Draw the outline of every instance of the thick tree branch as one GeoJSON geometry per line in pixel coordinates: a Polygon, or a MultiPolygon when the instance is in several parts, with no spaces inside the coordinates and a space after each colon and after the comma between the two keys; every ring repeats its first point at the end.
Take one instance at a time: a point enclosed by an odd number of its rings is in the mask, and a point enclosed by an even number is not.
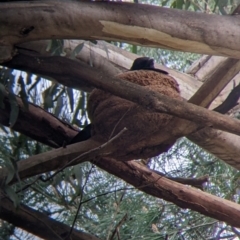
{"type": "MultiPolygon", "coordinates": [[[[85,41],[83,49],[80,52],[76,57],[86,63],[93,66],[102,72],[106,73],[110,76],[114,76],[119,72],[114,68],[112,67],[113,65],[119,68],[123,71],[129,70],[134,60],[140,56],[124,50],[111,44],[104,41],[100,41],[99,40],[97,44],[93,44],[89,41],[85,41]],[[97,61],[101,59],[99,58],[107,59],[108,63],[110,63],[110,67],[105,61],[97,61]],[[111,67],[111,71],[109,70],[111,67]]],[[[202,84],[201,81],[191,76],[175,70],[168,68],[167,67],[157,63],[155,63],[155,67],[167,71],[172,76],[176,79],[180,86],[181,96],[186,99],[190,98],[202,84]]],[[[25,50],[23,53],[27,54],[33,52],[39,55],[44,56],[51,56],[50,52],[46,50],[49,42],[48,40],[37,41],[24,43],[16,46],[17,50],[24,48],[25,50]]],[[[83,41],[79,40],[64,40],[63,52],[67,52],[67,56],[83,41]]],[[[213,104],[217,106],[223,101],[217,99],[213,104]]]]}
{"type": "MultiPolygon", "coordinates": [[[[240,147],[238,143],[240,142],[240,137],[229,133],[207,128],[190,135],[189,139],[216,156],[237,169],[240,169],[240,147]]],[[[232,74],[236,69],[234,64],[232,67],[227,64],[230,62],[222,57],[209,57],[203,61],[205,62],[197,62],[198,69],[190,72],[194,74],[195,76],[201,80],[209,80],[214,83],[214,79],[211,80],[211,77],[217,77],[217,81],[218,82],[226,81],[225,77],[231,77],[232,74]],[[225,73],[220,69],[218,68],[219,62],[222,69],[227,69],[231,74],[225,73]],[[201,67],[199,70],[199,64],[201,67]]],[[[108,59],[108,60],[124,69],[129,69],[134,59],[139,56],[135,54],[125,51],[105,42],[90,46],[85,42],[84,48],[87,48],[95,54],[99,54],[108,59]],[[106,52],[106,47],[108,50],[108,56],[106,52]]],[[[167,71],[176,78],[180,85],[181,95],[188,99],[200,86],[198,81],[185,74],[177,72],[160,65],[156,64],[157,67],[167,71]]],[[[45,41],[39,41],[35,42],[27,43],[20,45],[23,47],[37,53],[45,55],[45,56],[50,54],[46,50],[47,45],[45,41]]],[[[227,94],[232,88],[232,84],[228,84],[224,91],[219,96],[217,101],[214,101],[214,106],[218,105],[226,98],[227,94]]],[[[74,49],[80,42],[64,41],[64,51],[68,52],[68,49],[74,49]]],[[[213,99],[213,95],[203,95],[209,99],[213,99]]],[[[200,97],[199,97],[200,103],[205,99],[200,97]]],[[[235,82],[238,82],[239,77],[235,77],[235,82]]],[[[90,58],[90,52],[88,52],[86,57],[90,58]]],[[[80,52],[79,56],[82,56],[82,52],[80,52]]],[[[216,86],[220,85],[216,82],[216,86]]],[[[214,86],[212,83],[210,87],[214,86]]],[[[208,92],[209,88],[205,91],[208,92]]],[[[95,61],[93,57],[92,61],[95,61]]],[[[219,92],[219,87],[217,87],[217,88],[219,92]]]]}
{"type": "MultiPolygon", "coordinates": [[[[0,218],[35,235],[40,237],[44,239],[54,239],[58,240],[64,239],[68,234],[70,230],[70,227],[47,216],[47,215],[22,204],[16,209],[12,201],[8,198],[2,196],[0,202],[1,211],[0,212],[0,218]]],[[[100,240],[100,239],[92,235],[74,229],[71,235],[71,239],[76,240],[100,240]]]]}
{"type": "Polygon", "coordinates": [[[239,16],[223,16],[172,9],[140,4],[136,4],[117,2],[90,2],[76,1],[72,2],[64,1],[35,1],[33,2],[19,2],[1,3],[0,8],[0,28],[2,29],[0,36],[2,46],[1,62],[9,59],[13,53],[12,44],[29,41],[43,39],[97,39],[114,40],[154,47],[162,47],[170,49],[215,55],[220,55],[239,58],[240,54],[240,45],[239,47],[240,35],[238,28],[239,16]],[[144,31],[144,37],[141,35],[144,31]]]}
{"type": "Polygon", "coordinates": [[[182,208],[188,208],[227,223],[233,226],[240,226],[240,222],[237,220],[240,216],[240,205],[235,203],[212,195],[201,191],[197,189],[185,186],[181,184],[162,177],[138,163],[133,161],[127,162],[122,162],[116,161],[112,159],[102,159],[94,163],[98,166],[112,174],[121,178],[141,191],[142,191],[156,197],[165,199],[166,200],[172,202],[182,208]]]}
{"type": "MultiPolygon", "coordinates": [[[[195,70],[189,70],[189,74],[196,74],[196,79],[190,76],[155,63],[155,66],[160,69],[167,71],[178,81],[180,88],[182,97],[187,99],[197,94],[193,103],[201,106],[207,106],[214,98],[229,81],[232,81],[233,76],[237,73],[240,67],[238,68],[237,60],[233,59],[229,61],[229,59],[221,57],[214,57],[206,56],[193,64],[195,70]],[[208,87],[200,88],[202,80],[204,82],[209,82],[208,87]],[[209,99],[204,101],[203,105],[201,103],[205,99],[209,99]],[[196,101],[196,97],[201,100],[196,101]]],[[[96,69],[110,76],[114,76],[119,73],[119,69],[126,70],[130,68],[132,64],[132,62],[138,55],[125,51],[115,46],[104,41],[100,41],[96,44],[93,44],[88,41],[74,40],[65,40],[62,51],[67,53],[67,56],[70,56],[72,52],[79,44],[84,43],[84,46],[76,58],[92,66],[96,69]]],[[[48,39],[39,41],[29,42],[18,45],[20,51],[27,54],[34,52],[42,56],[51,56],[50,52],[46,50],[49,43],[48,39]]],[[[220,95],[222,96],[216,98],[210,108],[218,106],[222,103],[222,100],[226,98],[229,91],[231,91],[232,86],[229,83],[227,87],[220,95]]],[[[83,86],[85,90],[89,91],[87,87],[83,86]]],[[[236,76],[235,81],[238,83],[236,76]]]]}
{"type": "Polygon", "coordinates": [[[201,80],[205,82],[203,84],[194,95],[190,98],[188,102],[204,107],[208,107],[224,88],[233,78],[240,70],[240,61],[236,59],[226,58],[217,65],[216,69],[215,69],[203,79],[201,80]]]}
{"type": "MultiPolygon", "coordinates": [[[[14,130],[22,133],[27,136],[31,137],[37,141],[44,143],[52,147],[60,147],[64,145],[69,143],[72,138],[79,132],[65,121],[61,121],[52,114],[46,111],[42,108],[34,104],[30,103],[28,105],[28,112],[26,109],[22,101],[19,97],[16,97],[19,109],[19,116],[18,116],[21,120],[16,122],[12,128],[14,130]]],[[[10,105],[9,100],[6,96],[4,99],[4,109],[0,108],[0,123],[4,125],[9,127],[9,123],[10,119],[9,118],[11,110],[11,106],[10,105]]]]}
{"type": "MultiPolygon", "coordinates": [[[[24,179],[36,175],[46,172],[52,171],[62,167],[68,164],[73,159],[78,157],[82,154],[96,148],[100,146],[100,144],[91,139],[83,142],[70,145],[64,148],[60,148],[56,149],[43,153],[32,156],[23,161],[20,161],[18,165],[18,172],[20,179],[24,179]]],[[[7,176],[7,169],[0,169],[1,174],[0,179],[0,184],[1,186],[4,180],[7,176]]],[[[73,162],[71,165],[75,165],[81,162],[88,161],[90,157],[89,158],[79,159],[73,162]]],[[[107,147],[109,148],[103,149],[107,152],[111,152],[111,146],[107,147]]],[[[16,176],[12,181],[13,182],[17,180],[16,176]]]]}
{"type": "MultiPolygon", "coordinates": [[[[84,81],[96,87],[107,91],[115,95],[137,103],[148,109],[151,109],[158,112],[167,113],[199,124],[206,127],[211,127],[232,133],[240,135],[240,121],[224,116],[215,112],[211,112],[203,108],[198,107],[192,104],[182,101],[175,100],[156,92],[147,90],[143,87],[123,80],[107,76],[100,72],[95,70],[87,65],[75,62],[75,61],[61,57],[32,57],[21,54],[19,54],[11,61],[6,64],[7,66],[19,69],[23,69],[27,70],[26,67],[39,73],[50,76],[53,74],[56,77],[60,76],[59,81],[62,84],[71,87],[78,88],[78,81],[84,81]],[[63,80],[64,77],[69,78],[73,81],[69,81],[63,80]]],[[[185,130],[183,134],[190,134],[194,129],[185,130]]],[[[182,136],[178,131],[175,136],[182,136]]]]}
{"type": "MultiPolygon", "coordinates": [[[[214,154],[236,168],[240,170],[240,160],[239,156],[240,156],[239,140],[239,136],[231,134],[225,132],[217,131],[211,128],[205,128],[198,132],[193,135],[189,136],[190,141],[191,140],[208,151],[214,154]]],[[[52,61],[50,67],[42,62],[38,61],[34,61],[35,57],[29,58],[29,56],[21,57],[25,55],[17,55],[11,62],[7,63],[12,67],[18,68],[23,70],[27,70],[39,73],[47,73],[49,76],[52,73],[48,70],[51,69],[59,71],[58,62],[53,63],[52,61]]],[[[77,79],[75,75],[74,78],[77,83],[72,83],[71,76],[67,76],[68,82],[66,79],[66,84],[69,84],[71,86],[77,86],[79,81],[85,81],[82,79],[77,79]]],[[[170,132],[166,133],[166,137],[169,137],[169,133],[173,130],[178,130],[174,127],[170,129],[170,132]]],[[[61,72],[56,75],[53,75],[57,78],[61,78],[61,72]]],[[[164,137],[162,133],[161,136],[164,140],[164,137]]],[[[189,130],[189,124],[186,130],[189,130]]],[[[179,131],[183,131],[185,127],[184,128],[179,131]]],[[[75,131],[72,135],[75,135],[75,131]]],[[[63,68],[67,65],[65,64],[63,68]]],[[[24,126],[21,127],[24,129],[24,126]]]]}
{"type": "MultiPolygon", "coordinates": [[[[216,90],[220,93],[221,89],[231,76],[236,71],[239,65],[234,59],[228,59],[221,57],[213,57],[203,57],[203,60],[196,61],[195,66],[197,65],[192,72],[197,78],[201,79],[206,82],[191,99],[191,101],[197,104],[201,104],[203,106],[207,106],[214,97],[216,90]],[[222,69],[229,69],[225,73],[222,69]],[[228,73],[229,70],[230,76],[228,73]]],[[[240,169],[240,137],[229,133],[207,128],[201,130],[187,136],[189,139],[207,151],[221,159],[230,165],[235,167],[236,169],[240,169]]],[[[235,105],[239,97],[239,85],[229,94],[228,98],[224,97],[225,101],[214,110],[220,111],[224,114],[227,110],[235,105]]],[[[232,89],[233,83],[231,83],[224,90],[225,93],[232,89]]],[[[239,74],[235,77],[234,82],[239,83],[239,74]]],[[[222,91],[222,97],[224,94],[222,91]]]]}
{"type": "MultiPolygon", "coordinates": [[[[196,64],[202,66],[197,73],[193,73],[194,77],[177,71],[156,63],[155,65],[156,67],[166,71],[172,76],[176,79],[180,86],[181,96],[187,100],[191,98],[200,88],[203,82],[210,81],[212,86],[216,85],[218,91],[220,86],[221,88],[225,84],[220,84],[216,81],[222,82],[226,82],[231,80],[230,79],[237,71],[235,62],[231,67],[231,63],[223,57],[213,56],[206,59],[209,60],[204,60],[204,65],[201,60],[196,62],[196,64]],[[221,68],[225,69],[225,72],[218,68],[219,65],[221,68]],[[215,76],[217,78],[214,81],[215,76]],[[229,71],[229,74],[226,72],[229,71]]],[[[109,50],[109,61],[113,62],[117,62],[119,66],[129,69],[133,61],[139,56],[130,52],[128,52],[113,45],[108,43],[104,43],[109,50]],[[125,61],[119,61],[119,54],[125,61]]],[[[232,89],[232,84],[228,84],[213,103],[211,104],[210,108],[212,109],[222,103],[226,98],[228,94],[232,89]]],[[[97,52],[101,53],[101,55],[108,59],[106,52],[98,50],[99,46],[94,46],[90,48],[93,49],[97,52]]],[[[238,85],[239,81],[237,75],[234,80],[238,85]]],[[[201,101],[206,97],[210,97],[202,92],[204,97],[201,101]]],[[[217,94],[214,92],[213,96],[217,94]]],[[[207,90],[208,92],[211,90],[207,90]]]]}
{"type": "MultiPolygon", "coordinates": [[[[181,185],[166,179],[143,166],[137,163],[133,162],[128,163],[114,160],[110,158],[101,159],[91,161],[96,165],[112,174],[117,176],[143,191],[151,195],[165,199],[174,203],[181,207],[188,208],[228,223],[239,228],[239,222],[235,220],[240,217],[240,209],[239,205],[210,195],[192,188],[181,185]]],[[[88,145],[88,141],[77,143],[69,146],[31,157],[23,161],[18,162],[18,173],[21,179],[24,179],[39,174],[59,168],[74,158],[81,150],[85,150],[92,147],[88,145]]],[[[6,169],[0,169],[0,182],[4,182],[4,177],[7,173],[6,169]]],[[[26,128],[29,126],[22,126],[26,128]]]]}

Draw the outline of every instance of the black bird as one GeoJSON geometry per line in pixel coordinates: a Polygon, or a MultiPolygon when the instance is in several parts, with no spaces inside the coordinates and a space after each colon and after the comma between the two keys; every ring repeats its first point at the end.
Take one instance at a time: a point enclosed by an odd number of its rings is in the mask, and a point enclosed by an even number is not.
{"type": "Polygon", "coordinates": [[[75,143],[84,141],[90,138],[91,136],[91,134],[92,124],[89,124],[85,126],[83,130],[82,130],[74,137],[73,138],[72,140],[71,138],[70,144],[74,144],[75,143]]]}
{"type": "Polygon", "coordinates": [[[150,70],[165,74],[167,74],[169,73],[165,71],[160,69],[156,69],[154,66],[154,60],[148,57],[142,57],[135,59],[135,61],[133,63],[131,69],[130,67],[130,71],[137,70],[150,70]]]}
{"type": "MultiPolygon", "coordinates": [[[[141,70],[150,70],[158,72],[163,74],[167,74],[169,73],[163,70],[157,69],[154,66],[154,60],[148,57],[141,57],[136,59],[135,59],[130,69],[130,71],[141,70]]],[[[92,128],[92,124],[88,124],[85,128],[78,133],[70,142],[70,144],[71,144],[84,141],[90,138],[91,136],[92,128]]]]}

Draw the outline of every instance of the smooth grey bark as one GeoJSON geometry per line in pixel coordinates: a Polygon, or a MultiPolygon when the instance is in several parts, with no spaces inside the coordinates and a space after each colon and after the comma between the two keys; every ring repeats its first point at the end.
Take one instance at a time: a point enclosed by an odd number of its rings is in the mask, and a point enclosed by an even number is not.
{"type": "Polygon", "coordinates": [[[5,2],[0,4],[0,49],[1,57],[0,62],[8,60],[14,55],[13,44],[35,40],[46,39],[100,39],[120,41],[152,47],[161,47],[175,50],[226,56],[240,58],[240,28],[239,23],[240,19],[238,15],[224,16],[172,9],[148,5],[117,2],[107,2],[55,1],[36,1],[32,2],[5,2]]]}

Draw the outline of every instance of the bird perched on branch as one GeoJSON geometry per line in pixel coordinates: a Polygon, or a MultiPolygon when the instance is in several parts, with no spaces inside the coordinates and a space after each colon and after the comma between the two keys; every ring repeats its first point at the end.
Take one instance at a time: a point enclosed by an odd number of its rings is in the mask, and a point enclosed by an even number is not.
{"type": "MultiPolygon", "coordinates": [[[[99,89],[94,89],[89,96],[88,105],[88,112],[91,124],[81,131],[73,138],[72,143],[86,140],[92,136],[97,138],[102,142],[106,142],[120,132],[125,126],[128,130],[119,139],[119,143],[117,143],[119,150],[119,154],[125,151],[127,155],[129,149],[136,151],[135,155],[131,151],[131,154],[137,158],[141,157],[141,152],[143,152],[144,148],[150,148],[155,146],[148,146],[148,142],[152,135],[167,125],[172,118],[172,116],[167,114],[159,113],[148,110],[133,102],[121,98],[99,89]],[[142,145],[137,146],[139,141],[142,145]],[[133,144],[134,148],[130,148],[133,144]]],[[[181,99],[178,84],[175,79],[168,75],[166,71],[154,68],[154,60],[147,57],[141,57],[143,58],[138,58],[134,61],[130,71],[119,74],[116,77],[142,86],[150,90],[155,91],[173,98],[181,99]]],[[[156,153],[156,149],[153,151],[145,151],[148,153],[143,156],[145,157],[153,157],[156,153]]]]}
{"type": "Polygon", "coordinates": [[[132,65],[130,69],[130,71],[139,70],[149,70],[165,74],[167,74],[169,73],[165,71],[160,69],[156,69],[154,66],[154,60],[150,58],[146,57],[142,57],[135,59],[135,60],[132,65]]]}

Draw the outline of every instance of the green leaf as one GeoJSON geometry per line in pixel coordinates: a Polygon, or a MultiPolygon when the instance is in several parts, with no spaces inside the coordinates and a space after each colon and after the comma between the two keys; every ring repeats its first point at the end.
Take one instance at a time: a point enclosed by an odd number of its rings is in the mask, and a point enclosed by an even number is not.
{"type": "Polygon", "coordinates": [[[8,128],[4,126],[1,124],[0,123],[0,127],[5,134],[8,134],[9,133],[7,129],[8,129],[8,128]]]}
{"type": "Polygon", "coordinates": [[[13,179],[15,175],[15,171],[13,167],[10,163],[6,161],[5,164],[5,165],[7,169],[8,174],[7,175],[6,184],[9,184],[12,179],[13,179]]]}
{"type": "Polygon", "coordinates": [[[16,174],[18,171],[18,167],[17,162],[15,158],[11,156],[9,156],[9,159],[16,174]]]}
{"type": "Polygon", "coordinates": [[[9,123],[10,124],[10,128],[12,128],[16,122],[19,114],[19,108],[16,98],[16,96],[12,93],[10,91],[9,96],[9,100],[11,108],[9,123]]]}
{"type": "Polygon", "coordinates": [[[44,109],[53,108],[54,106],[53,101],[54,103],[53,98],[56,93],[57,93],[58,89],[58,84],[55,83],[53,84],[42,93],[44,105],[44,109]]]}
{"type": "Polygon", "coordinates": [[[58,118],[60,114],[63,106],[63,99],[61,95],[59,96],[58,96],[57,100],[57,104],[55,110],[55,114],[58,118]]]}
{"type": "Polygon", "coordinates": [[[66,90],[69,101],[70,106],[71,110],[71,112],[73,112],[74,104],[73,89],[68,87],[66,87],[66,90]]]}
{"type": "Polygon", "coordinates": [[[51,40],[46,49],[46,51],[51,53],[51,55],[56,55],[58,56],[62,54],[63,53],[63,49],[64,41],[60,39],[54,39],[52,40],[51,40]]]}
{"type": "Polygon", "coordinates": [[[138,54],[137,53],[137,46],[136,45],[132,45],[132,53],[138,54]]]}
{"type": "Polygon", "coordinates": [[[4,188],[4,190],[7,196],[13,201],[14,205],[15,208],[19,207],[20,203],[20,201],[17,195],[13,189],[9,186],[6,185],[4,188]]]}
{"type": "Polygon", "coordinates": [[[81,189],[82,185],[83,177],[82,166],[81,168],[80,164],[77,165],[73,167],[73,171],[75,175],[75,177],[77,181],[79,189],[81,189]]]}
{"type": "Polygon", "coordinates": [[[183,9],[184,1],[185,0],[176,0],[176,8],[179,9],[183,9]]]}
{"type": "Polygon", "coordinates": [[[22,76],[19,76],[18,83],[19,83],[21,88],[20,93],[19,93],[23,103],[24,107],[24,109],[28,111],[29,109],[28,96],[25,88],[25,84],[23,79],[22,76]]]}
{"type": "Polygon", "coordinates": [[[228,0],[222,0],[217,2],[219,3],[217,4],[220,12],[222,15],[227,15],[228,14],[225,9],[225,6],[226,8],[228,4],[228,0]]]}
{"type": "Polygon", "coordinates": [[[5,88],[3,84],[1,82],[0,85],[0,108],[4,109],[5,107],[5,105],[3,101],[5,96],[7,96],[5,88]]]}
{"type": "Polygon", "coordinates": [[[27,85],[31,84],[32,82],[32,74],[30,73],[26,73],[27,75],[26,81],[27,85]]]}
{"type": "Polygon", "coordinates": [[[36,85],[40,82],[41,78],[40,76],[37,76],[35,81],[32,85],[28,90],[28,95],[32,89],[36,87],[36,85]]]}
{"type": "Polygon", "coordinates": [[[168,5],[169,0],[165,0],[162,2],[162,6],[164,6],[168,5]]]}
{"type": "Polygon", "coordinates": [[[6,184],[9,184],[12,179],[13,179],[15,175],[18,176],[18,169],[17,162],[15,158],[11,156],[10,155],[7,159],[9,160],[7,161],[5,161],[5,165],[7,169],[8,173],[6,181],[6,184]]]}
{"type": "Polygon", "coordinates": [[[109,52],[105,42],[103,40],[103,46],[107,56],[107,57],[109,61],[109,52]]]}
{"type": "Polygon", "coordinates": [[[191,4],[190,0],[186,0],[185,5],[185,10],[189,10],[187,9],[189,8],[191,4]]]}
{"type": "Polygon", "coordinates": [[[46,52],[50,52],[50,51],[52,47],[53,40],[49,40],[48,44],[46,48],[46,52]]]}
{"type": "Polygon", "coordinates": [[[70,56],[71,59],[73,59],[77,56],[75,55],[78,55],[81,50],[82,50],[84,46],[84,42],[81,43],[75,47],[70,56]]]}

